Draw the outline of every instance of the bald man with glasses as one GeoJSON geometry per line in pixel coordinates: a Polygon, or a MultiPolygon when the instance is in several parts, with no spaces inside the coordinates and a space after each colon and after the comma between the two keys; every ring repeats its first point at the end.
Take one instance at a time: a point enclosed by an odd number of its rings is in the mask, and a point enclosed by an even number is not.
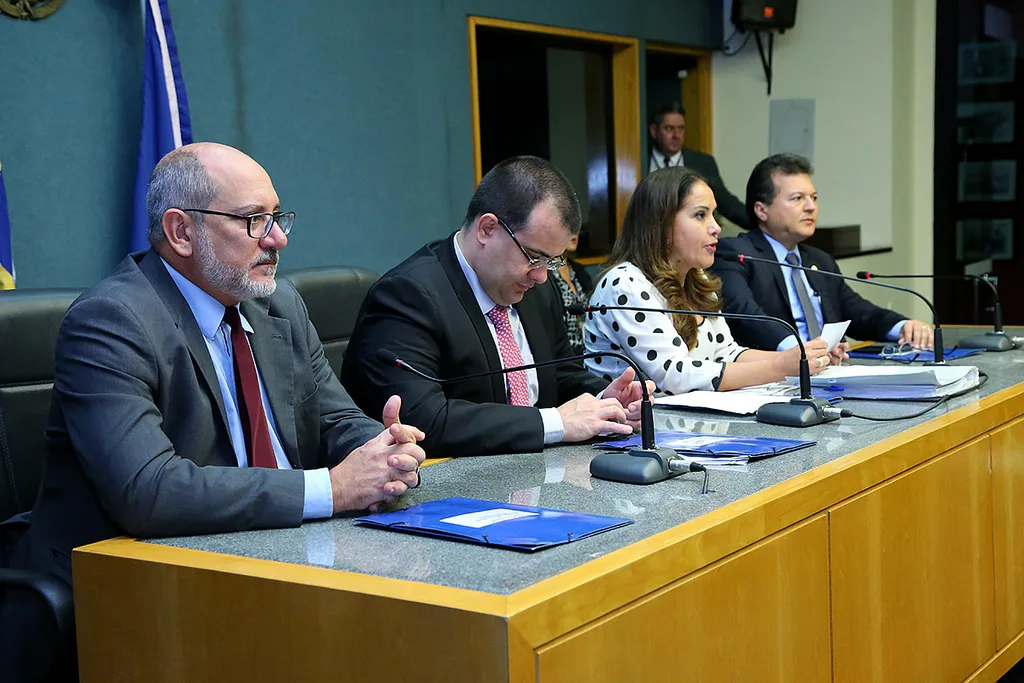
{"type": "MultiPolygon", "coordinates": [[[[425,455],[418,443],[423,433],[399,420],[400,399],[393,397],[382,406],[383,425],[359,411],[332,372],[299,295],[290,285],[274,280],[280,253],[287,245],[295,214],[279,211],[277,194],[266,170],[242,152],[223,145],[200,143],[176,149],[161,160],[152,174],[147,195],[150,251],[126,257],[112,275],[88,290],[69,307],[58,335],[44,477],[28,526],[13,549],[12,567],[42,571],[71,586],[71,549],[115,536],[161,537],[297,526],[305,520],[329,517],[343,511],[376,510],[419,484],[418,468],[425,455]]],[[[32,681],[43,675],[49,615],[25,595],[9,590],[0,603],[0,681],[32,681]]]]}
{"type": "Polygon", "coordinates": [[[381,348],[433,377],[450,378],[571,356],[560,293],[548,278],[550,269],[559,267],[570,238],[581,230],[578,199],[564,176],[548,162],[534,157],[517,157],[501,162],[483,178],[470,203],[461,229],[447,238],[428,244],[377,281],[366,297],[342,367],[342,382],[363,410],[377,410],[392,392],[402,394],[404,415],[425,432],[424,447],[436,457],[540,451],[547,444],[583,441],[601,433],[630,433],[638,423],[641,388],[630,369],[610,383],[588,373],[578,361],[442,385],[416,376],[377,357],[381,348]]]}

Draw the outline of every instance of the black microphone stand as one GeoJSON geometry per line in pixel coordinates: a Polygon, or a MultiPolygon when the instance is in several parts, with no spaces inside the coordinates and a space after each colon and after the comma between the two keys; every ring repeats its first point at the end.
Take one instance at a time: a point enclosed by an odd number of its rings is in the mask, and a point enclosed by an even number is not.
{"type": "Polygon", "coordinates": [[[783,326],[793,333],[800,349],[799,374],[799,398],[793,398],[787,403],[769,403],[761,406],[755,413],[755,417],[758,422],[783,426],[800,427],[808,427],[840,418],[840,410],[834,407],[829,401],[812,397],[811,391],[809,366],[804,345],[795,326],[784,320],[771,316],[734,313],[701,311],[612,305],[603,305],[593,306],[575,303],[567,308],[568,313],[575,314],[600,312],[604,310],[625,310],[668,313],[766,321],[773,322],[783,326]]]}
{"type": "Polygon", "coordinates": [[[683,457],[670,448],[663,448],[656,445],[652,403],[646,383],[645,375],[634,361],[623,354],[612,352],[589,353],[457,377],[443,379],[433,377],[416,369],[386,349],[379,349],[375,356],[386,364],[401,368],[430,381],[442,384],[464,381],[512,372],[598,357],[617,357],[633,369],[642,389],[641,410],[641,446],[625,452],[609,452],[596,455],[591,461],[590,470],[593,476],[615,482],[646,485],[656,483],[685,473],[704,471],[703,494],[708,491],[708,472],[704,466],[683,457]]]}
{"type": "Polygon", "coordinates": [[[962,348],[999,352],[1013,349],[1017,346],[1003,330],[1001,304],[997,288],[993,282],[986,277],[972,274],[960,276],[954,275],[921,275],[913,274],[885,275],[864,271],[857,273],[858,279],[871,280],[875,278],[894,279],[931,279],[954,280],[971,280],[984,283],[990,288],[993,298],[994,320],[994,329],[983,334],[973,335],[960,339],[956,345],[962,348]]]}

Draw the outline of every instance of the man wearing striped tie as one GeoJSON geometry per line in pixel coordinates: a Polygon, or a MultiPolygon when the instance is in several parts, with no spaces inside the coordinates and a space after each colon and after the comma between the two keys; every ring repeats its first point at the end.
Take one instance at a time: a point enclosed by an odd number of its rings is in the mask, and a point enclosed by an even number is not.
{"type": "Polygon", "coordinates": [[[404,414],[425,432],[424,447],[436,457],[540,451],[547,444],[583,441],[601,433],[630,433],[639,418],[640,386],[630,370],[617,377],[590,375],[579,361],[443,384],[424,379],[375,357],[381,348],[432,377],[444,379],[571,356],[560,295],[547,273],[562,264],[562,253],[581,226],[579,203],[566,178],[550,162],[534,157],[517,157],[501,162],[483,178],[472,199],[461,229],[444,239],[426,245],[380,279],[367,295],[342,366],[342,381],[363,410],[377,410],[392,392],[402,394],[404,414]]]}

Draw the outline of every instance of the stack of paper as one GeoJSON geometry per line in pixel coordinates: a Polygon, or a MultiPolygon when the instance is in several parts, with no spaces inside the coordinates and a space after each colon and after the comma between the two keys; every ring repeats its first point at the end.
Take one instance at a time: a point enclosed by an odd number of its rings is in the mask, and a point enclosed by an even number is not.
{"type": "MultiPolygon", "coordinates": [[[[977,366],[862,366],[831,367],[811,377],[812,390],[816,396],[827,398],[842,398],[899,400],[936,400],[944,396],[959,394],[979,385],[979,375],[977,366]]],[[[798,382],[796,377],[787,377],[791,382],[798,382]]]]}
{"type": "Polygon", "coordinates": [[[683,394],[654,398],[654,404],[663,407],[688,408],[721,412],[738,415],[753,415],[763,404],[779,402],[788,402],[792,396],[796,395],[796,391],[791,384],[778,382],[778,383],[765,384],[727,392],[694,391],[683,394]]]}

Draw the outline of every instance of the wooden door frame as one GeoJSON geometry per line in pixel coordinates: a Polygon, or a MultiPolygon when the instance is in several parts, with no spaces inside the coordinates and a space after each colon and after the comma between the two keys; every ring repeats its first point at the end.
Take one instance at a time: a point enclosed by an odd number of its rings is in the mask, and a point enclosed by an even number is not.
{"type": "Polygon", "coordinates": [[[639,41],[634,38],[477,16],[468,16],[468,26],[474,167],[474,185],[479,184],[483,174],[482,164],[476,31],[478,27],[484,27],[585,40],[612,47],[613,138],[614,142],[613,167],[610,180],[614,185],[616,235],[621,227],[627,207],[641,176],[642,123],[640,117],[639,41]]]}
{"type": "Polygon", "coordinates": [[[712,59],[712,53],[711,49],[694,48],[655,42],[647,42],[646,47],[647,52],[652,52],[694,57],[697,59],[696,75],[698,79],[697,90],[697,109],[700,113],[700,124],[695,131],[691,130],[689,114],[687,118],[686,140],[691,142],[690,146],[709,154],[713,152],[711,67],[712,59]]]}

